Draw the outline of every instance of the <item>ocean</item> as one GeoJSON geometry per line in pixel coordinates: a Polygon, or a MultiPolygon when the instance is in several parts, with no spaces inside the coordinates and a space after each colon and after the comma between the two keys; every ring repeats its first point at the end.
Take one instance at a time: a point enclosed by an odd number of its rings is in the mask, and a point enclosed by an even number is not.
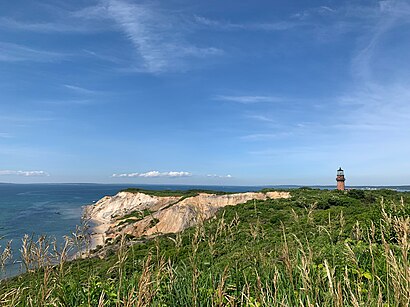
{"type": "Polygon", "coordinates": [[[130,187],[159,190],[170,189],[177,189],[184,190],[196,188],[218,190],[230,192],[258,191],[261,187],[202,186],[142,185],[78,184],[0,184],[0,255],[8,241],[12,240],[13,263],[6,265],[5,270],[0,270],[0,279],[22,273],[19,248],[20,249],[23,236],[27,234],[31,236],[46,235],[51,238],[55,238],[59,243],[63,242],[63,237],[76,231],[76,226],[81,224],[82,207],[97,201],[105,195],[113,195],[123,189],[130,187]]]}
{"type": "MultiPolygon", "coordinates": [[[[162,190],[169,189],[174,190],[201,189],[216,190],[230,192],[256,191],[265,188],[260,186],[215,186],[161,185],[136,185],[82,184],[0,184],[0,254],[8,240],[12,240],[13,263],[7,265],[4,271],[0,271],[0,279],[21,273],[20,255],[21,241],[25,234],[37,236],[44,235],[56,238],[57,242],[62,242],[65,235],[69,235],[75,231],[77,225],[81,224],[82,207],[97,201],[105,195],[113,195],[124,188],[137,187],[145,189],[162,190]]],[[[388,187],[400,190],[410,190],[410,187],[388,187]]],[[[314,188],[326,188],[333,189],[335,186],[318,186],[314,188]]],[[[276,186],[276,188],[294,188],[298,186],[276,186]]],[[[376,188],[374,187],[359,187],[363,188],[376,188]]]]}

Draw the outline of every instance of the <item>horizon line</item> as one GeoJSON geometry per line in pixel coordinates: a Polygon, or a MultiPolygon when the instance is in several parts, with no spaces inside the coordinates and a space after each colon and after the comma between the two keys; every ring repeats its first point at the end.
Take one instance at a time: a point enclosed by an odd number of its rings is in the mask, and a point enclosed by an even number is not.
{"type": "MultiPolygon", "coordinates": [[[[159,183],[108,183],[86,182],[35,182],[27,183],[5,182],[0,182],[0,184],[21,185],[34,185],[38,184],[51,185],[106,185],[122,185],[145,186],[194,186],[204,186],[227,187],[336,187],[336,184],[332,185],[328,184],[272,184],[250,185],[235,185],[213,184],[181,184],[159,183]]],[[[405,184],[371,185],[364,185],[361,184],[357,185],[349,185],[345,187],[351,187],[410,187],[410,184],[405,184]]]]}

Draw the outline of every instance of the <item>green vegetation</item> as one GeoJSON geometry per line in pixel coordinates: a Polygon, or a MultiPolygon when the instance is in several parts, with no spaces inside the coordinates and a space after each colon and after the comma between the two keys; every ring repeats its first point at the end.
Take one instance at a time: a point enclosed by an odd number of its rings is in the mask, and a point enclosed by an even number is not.
{"type": "Polygon", "coordinates": [[[140,210],[134,211],[120,218],[123,219],[131,218],[133,217],[138,219],[142,219],[147,216],[151,214],[152,213],[149,209],[145,209],[142,211],[138,211],[140,210]]]}
{"type": "Polygon", "coordinates": [[[46,265],[42,261],[42,268],[1,283],[0,306],[410,306],[410,266],[408,256],[410,245],[410,193],[399,193],[389,190],[344,192],[308,189],[295,189],[290,199],[251,201],[245,204],[225,208],[218,213],[217,217],[179,234],[161,236],[154,239],[128,246],[126,237],[122,238],[117,249],[113,248],[106,259],[93,258],[61,263],[57,266],[46,265]]]}
{"type": "Polygon", "coordinates": [[[151,215],[153,213],[148,209],[141,210],[143,211],[137,210],[132,212],[119,218],[118,221],[119,221],[118,226],[125,225],[141,220],[147,216],[151,215]]]}
{"type": "Polygon", "coordinates": [[[149,228],[151,228],[155,226],[155,225],[159,223],[159,219],[155,218],[154,218],[150,221],[149,226],[149,228]]]}

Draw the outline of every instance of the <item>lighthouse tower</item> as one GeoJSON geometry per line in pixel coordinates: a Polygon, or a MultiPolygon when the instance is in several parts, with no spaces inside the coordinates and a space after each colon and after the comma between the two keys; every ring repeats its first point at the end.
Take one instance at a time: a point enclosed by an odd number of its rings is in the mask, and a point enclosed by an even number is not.
{"type": "Polygon", "coordinates": [[[345,190],[345,181],[344,172],[341,167],[337,170],[337,175],[336,179],[337,183],[337,190],[341,190],[341,191],[345,190]]]}

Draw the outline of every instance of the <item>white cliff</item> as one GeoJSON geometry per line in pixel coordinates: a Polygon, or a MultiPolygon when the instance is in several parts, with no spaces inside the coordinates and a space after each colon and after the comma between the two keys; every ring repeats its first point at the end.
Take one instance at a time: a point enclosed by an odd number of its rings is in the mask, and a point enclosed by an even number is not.
{"type": "Polygon", "coordinates": [[[190,197],[177,196],[165,197],[148,195],[143,193],[120,192],[114,196],[107,196],[103,198],[96,203],[86,208],[86,216],[98,225],[94,229],[94,241],[93,248],[97,245],[103,245],[107,239],[112,239],[121,234],[128,234],[137,237],[159,235],[157,234],[175,233],[179,232],[202,221],[213,217],[219,209],[228,206],[233,206],[245,203],[251,200],[262,200],[282,198],[290,198],[290,192],[252,192],[220,195],[203,193],[190,197]]]}

